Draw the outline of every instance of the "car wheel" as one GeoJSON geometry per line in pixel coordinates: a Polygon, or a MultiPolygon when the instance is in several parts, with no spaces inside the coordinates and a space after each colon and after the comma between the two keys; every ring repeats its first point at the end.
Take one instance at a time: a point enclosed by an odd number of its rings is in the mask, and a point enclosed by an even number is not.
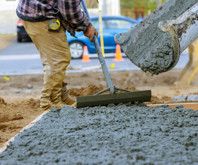
{"type": "Polygon", "coordinates": [[[80,42],[72,42],[69,44],[70,48],[71,56],[73,59],[77,59],[82,58],[83,53],[84,49],[83,51],[84,46],[85,45],[80,42]]]}
{"type": "Polygon", "coordinates": [[[18,42],[22,42],[22,38],[18,37],[17,40],[18,42]]]}

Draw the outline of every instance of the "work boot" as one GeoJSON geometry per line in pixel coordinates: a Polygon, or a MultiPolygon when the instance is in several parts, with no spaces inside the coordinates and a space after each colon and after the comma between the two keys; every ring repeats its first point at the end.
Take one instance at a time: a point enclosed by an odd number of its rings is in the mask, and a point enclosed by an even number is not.
{"type": "Polygon", "coordinates": [[[64,104],[73,106],[73,104],[74,106],[76,102],[75,99],[74,99],[69,95],[66,86],[67,88],[67,83],[62,82],[64,83],[63,84],[61,94],[62,100],[64,104]]]}
{"type": "Polygon", "coordinates": [[[65,106],[65,105],[62,101],[60,96],[58,96],[58,97],[54,99],[52,98],[51,98],[53,106],[55,107],[53,108],[60,108],[65,106]]]}
{"type": "Polygon", "coordinates": [[[77,103],[76,101],[75,103],[70,106],[76,107],[77,103]]]}
{"type": "Polygon", "coordinates": [[[52,105],[48,105],[46,106],[40,106],[41,110],[44,111],[49,111],[52,107],[52,105]]]}
{"type": "Polygon", "coordinates": [[[65,104],[61,101],[57,103],[54,103],[54,108],[61,108],[65,106],[65,104]]]}
{"type": "Polygon", "coordinates": [[[51,109],[52,105],[51,101],[49,99],[41,97],[40,102],[40,108],[44,111],[49,111],[51,109]]]}
{"type": "Polygon", "coordinates": [[[74,105],[76,102],[68,93],[67,98],[66,96],[63,100],[63,103],[67,105],[74,105]]]}

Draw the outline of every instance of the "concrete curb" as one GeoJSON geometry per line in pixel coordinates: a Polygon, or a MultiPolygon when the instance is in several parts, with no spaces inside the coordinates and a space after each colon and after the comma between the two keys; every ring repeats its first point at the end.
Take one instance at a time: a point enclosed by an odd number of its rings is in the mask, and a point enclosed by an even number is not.
{"type": "MultiPolygon", "coordinates": [[[[165,104],[172,108],[175,108],[177,106],[182,106],[187,109],[198,110],[198,102],[193,102],[189,103],[188,101],[188,103],[184,102],[179,102],[181,103],[171,103],[165,104]]],[[[166,105],[164,104],[147,104],[147,106],[152,107],[158,107],[159,105],[159,107],[163,105],[166,105]]]]}

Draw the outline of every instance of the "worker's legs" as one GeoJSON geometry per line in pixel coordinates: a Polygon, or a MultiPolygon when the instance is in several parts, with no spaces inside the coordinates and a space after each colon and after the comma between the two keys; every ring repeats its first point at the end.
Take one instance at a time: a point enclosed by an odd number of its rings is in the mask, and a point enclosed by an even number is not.
{"type": "Polygon", "coordinates": [[[51,102],[55,104],[55,107],[62,106],[61,103],[61,98],[62,86],[66,68],[69,64],[71,59],[71,56],[69,47],[64,29],[61,26],[61,30],[58,32],[52,32],[47,30],[47,25],[48,21],[36,22],[31,22],[23,21],[23,23],[26,29],[32,40],[36,46],[40,54],[41,59],[44,69],[44,86],[41,93],[41,97],[40,102],[41,108],[45,109],[49,109],[51,106],[51,102]]]}

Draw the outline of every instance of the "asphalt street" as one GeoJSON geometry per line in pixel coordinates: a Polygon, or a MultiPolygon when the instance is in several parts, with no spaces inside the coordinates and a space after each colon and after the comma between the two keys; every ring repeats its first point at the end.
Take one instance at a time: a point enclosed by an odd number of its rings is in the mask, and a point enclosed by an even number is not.
{"type": "MultiPolygon", "coordinates": [[[[15,39],[8,47],[0,51],[0,75],[11,75],[32,74],[42,74],[43,72],[43,68],[40,59],[39,54],[35,46],[32,42],[26,42],[18,43],[15,39]]],[[[89,70],[96,71],[101,71],[101,69],[99,61],[97,58],[97,54],[90,54],[89,56],[90,58],[90,62],[82,62],[82,59],[72,59],[67,71],[68,72],[85,72],[89,70]]],[[[136,70],[140,68],[136,67],[124,54],[123,57],[124,61],[118,62],[114,62],[113,60],[115,57],[115,53],[110,53],[112,54],[105,54],[105,59],[107,66],[110,71],[125,70],[136,70]]],[[[186,64],[188,61],[188,52],[187,50],[182,53],[182,54],[178,63],[175,68],[183,68],[186,64]]]]}

